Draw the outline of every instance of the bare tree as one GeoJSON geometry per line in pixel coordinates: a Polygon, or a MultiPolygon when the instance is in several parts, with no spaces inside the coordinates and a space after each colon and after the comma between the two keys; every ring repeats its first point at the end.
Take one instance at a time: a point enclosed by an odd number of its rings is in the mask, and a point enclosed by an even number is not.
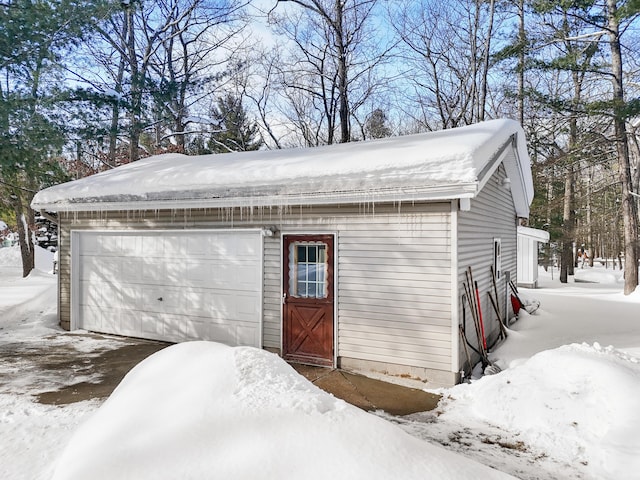
{"type": "Polygon", "coordinates": [[[404,76],[409,85],[406,91],[412,94],[405,100],[417,106],[415,117],[429,130],[454,127],[484,120],[486,116],[488,99],[491,93],[490,76],[493,34],[498,22],[494,1],[485,2],[479,0],[468,2],[445,3],[432,0],[419,0],[403,3],[403,7],[394,12],[392,22],[402,43],[402,64],[408,68],[404,76]]]}
{"type": "MultiPolygon", "coordinates": [[[[195,106],[208,103],[203,100],[210,96],[210,101],[216,98],[216,90],[224,76],[230,74],[237,69],[228,66],[233,50],[233,39],[241,34],[244,25],[243,10],[249,1],[233,2],[227,0],[208,2],[201,0],[158,0],[158,8],[162,16],[176,18],[170,28],[170,34],[163,38],[151,66],[153,77],[154,90],[152,95],[156,104],[158,118],[155,118],[156,142],[158,146],[169,138],[173,139],[177,150],[181,152],[185,152],[185,136],[189,134],[188,125],[193,124],[202,124],[202,118],[189,115],[195,106]],[[220,55],[227,47],[230,51],[220,55]]],[[[205,119],[205,124],[210,123],[205,119]]]]}
{"type": "Polygon", "coordinates": [[[295,49],[281,66],[280,73],[284,97],[291,105],[296,116],[302,115],[308,118],[299,118],[295,120],[307,142],[314,141],[315,131],[321,132],[321,143],[334,143],[338,133],[340,142],[351,141],[351,119],[377,85],[375,71],[387,58],[388,51],[384,35],[375,35],[373,16],[378,0],[288,0],[289,6],[281,6],[271,17],[279,32],[291,41],[295,49]]]}
{"type": "Polygon", "coordinates": [[[115,166],[123,161],[115,157],[126,157],[126,161],[134,161],[143,153],[152,153],[160,148],[184,151],[184,139],[191,131],[188,125],[208,120],[199,116],[192,111],[208,112],[210,106],[203,104],[214,102],[217,94],[216,89],[224,78],[232,51],[230,47],[235,37],[243,28],[243,10],[249,0],[235,2],[231,0],[157,0],[150,3],[126,1],[112,7],[95,29],[97,34],[86,46],[89,68],[77,68],[72,70],[78,80],[85,83],[91,92],[92,108],[98,112],[109,111],[108,115],[96,115],[94,131],[108,130],[108,153],[105,165],[115,166]],[[122,147],[124,143],[128,144],[126,155],[122,147]]]}

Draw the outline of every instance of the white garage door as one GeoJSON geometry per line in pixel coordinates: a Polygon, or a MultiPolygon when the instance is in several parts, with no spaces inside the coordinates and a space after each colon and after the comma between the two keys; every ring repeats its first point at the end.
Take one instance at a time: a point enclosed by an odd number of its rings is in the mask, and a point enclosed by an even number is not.
{"type": "Polygon", "coordinates": [[[92,331],[176,342],[197,339],[217,341],[232,345],[261,346],[261,232],[256,230],[246,231],[209,231],[83,232],[73,232],[73,242],[75,268],[74,283],[76,298],[74,302],[75,327],[92,331]]]}

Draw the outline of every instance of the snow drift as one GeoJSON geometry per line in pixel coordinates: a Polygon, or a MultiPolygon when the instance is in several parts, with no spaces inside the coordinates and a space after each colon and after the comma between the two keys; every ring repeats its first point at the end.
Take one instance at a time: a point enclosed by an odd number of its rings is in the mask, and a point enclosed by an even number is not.
{"type": "Polygon", "coordinates": [[[132,370],[96,414],[77,431],[62,456],[54,476],[54,480],[134,478],[138,480],[187,478],[192,479],[228,478],[239,479],[357,479],[414,479],[437,478],[441,480],[467,478],[498,479],[511,477],[410,436],[392,424],[358,409],[320,390],[298,374],[276,355],[250,347],[230,347],[210,342],[191,342],[172,346],[150,357],[132,370]]]}
{"type": "Polygon", "coordinates": [[[487,376],[474,383],[456,386],[448,392],[453,400],[442,406],[443,414],[440,421],[465,421],[475,418],[515,434],[524,443],[540,452],[550,452],[557,459],[568,463],[579,462],[588,467],[596,478],[616,480],[637,478],[640,470],[640,438],[637,434],[640,416],[636,401],[640,396],[640,365],[638,359],[610,347],[604,348],[596,343],[591,346],[584,344],[574,344],[538,353],[522,364],[494,376],[487,376]]]}

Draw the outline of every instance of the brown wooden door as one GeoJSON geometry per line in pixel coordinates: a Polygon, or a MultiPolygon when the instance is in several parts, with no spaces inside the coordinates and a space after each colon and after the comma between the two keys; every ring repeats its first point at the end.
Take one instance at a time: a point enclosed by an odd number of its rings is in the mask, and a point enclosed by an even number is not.
{"type": "Polygon", "coordinates": [[[318,365],[333,366],[334,350],[334,239],[332,235],[284,235],[283,247],[284,282],[283,287],[283,355],[286,360],[296,362],[318,365]]]}

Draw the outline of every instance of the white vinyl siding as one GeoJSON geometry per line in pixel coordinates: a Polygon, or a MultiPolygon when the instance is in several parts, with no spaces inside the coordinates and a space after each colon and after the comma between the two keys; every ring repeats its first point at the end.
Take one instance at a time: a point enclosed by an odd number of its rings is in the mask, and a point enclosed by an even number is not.
{"type": "MultiPolygon", "coordinates": [[[[536,288],[538,279],[538,258],[539,244],[548,242],[548,234],[542,231],[542,235],[538,234],[534,231],[534,236],[524,232],[521,232],[519,227],[518,238],[518,253],[517,270],[518,268],[517,282],[519,286],[531,288],[536,288]]],[[[530,230],[526,227],[522,227],[528,230],[530,230]]]]}
{"type": "Polygon", "coordinates": [[[271,237],[265,237],[264,241],[263,292],[263,347],[281,349],[281,294],[282,290],[281,281],[281,239],[278,235],[271,237]]]}
{"type": "MultiPolygon", "coordinates": [[[[451,320],[450,203],[430,203],[425,204],[379,205],[286,208],[181,210],[149,212],[118,212],[61,214],[62,238],[71,229],[136,229],[247,228],[276,226],[279,231],[275,236],[263,238],[263,347],[281,347],[281,230],[290,233],[335,233],[337,256],[336,272],[338,328],[337,356],[450,371],[451,359],[451,320]]],[[[68,281],[68,249],[61,252],[61,290],[68,281]]],[[[68,304],[61,307],[62,324],[69,319],[68,304]]]]}
{"type": "MultiPolygon", "coordinates": [[[[458,213],[458,267],[460,322],[462,322],[462,284],[465,280],[465,271],[471,265],[474,278],[478,283],[481,300],[481,306],[486,334],[488,341],[498,336],[499,328],[493,308],[488,297],[488,292],[492,291],[491,268],[494,262],[494,239],[500,239],[501,249],[501,275],[497,282],[501,312],[504,316],[504,299],[506,272],[510,272],[510,279],[516,280],[517,219],[511,193],[502,183],[506,175],[502,164],[496,171],[476,198],[472,199],[470,211],[462,211],[458,213]]],[[[466,311],[467,335],[470,341],[477,345],[471,315],[466,311]]],[[[467,359],[460,357],[461,363],[467,359]]]]}
{"type": "Polygon", "coordinates": [[[451,355],[450,326],[450,277],[449,216],[448,205],[440,206],[440,210],[406,217],[394,215],[377,215],[366,222],[359,222],[339,229],[338,244],[338,280],[339,356],[442,370],[449,370],[451,355]]]}

